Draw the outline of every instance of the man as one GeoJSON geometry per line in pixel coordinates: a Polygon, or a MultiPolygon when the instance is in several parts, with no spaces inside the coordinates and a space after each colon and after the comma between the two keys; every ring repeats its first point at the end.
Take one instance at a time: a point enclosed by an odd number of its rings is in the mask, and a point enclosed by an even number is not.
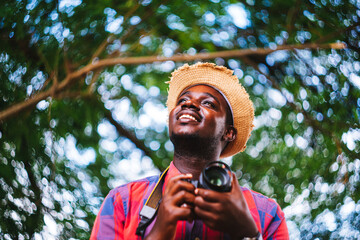
{"type": "Polygon", "coordinates": [[[101,207],[93,228],[91,239],[149,239],[288,239],[288,233],[283,213],[278,205],[272,200],[260,194],[239,186],[234,173],[232,177],[231,188],[229,192],[219,192],[208,189],[197,188],[187,179],[198,179],[201,172],[207,163],[226,157],[231,156],[246,149],[246,144],[253,127],[254,112],[252,103],[247,93],[229,69],[210,63],[198,63],[190,66],[186,64],[174,72],[169,83],[169,91],[167,103],[169,114],[169,136],[174,145],[174,158],[165,175],[162,187],[162,194],[155,217],[144,231],[144,236],[136,236],[136,229],[139,225],[140,219],[140,210],[145,209],[144,205],[158,181],[159,177],[152,177],[133,182],[116,188],[109,193],[101,207]]]}

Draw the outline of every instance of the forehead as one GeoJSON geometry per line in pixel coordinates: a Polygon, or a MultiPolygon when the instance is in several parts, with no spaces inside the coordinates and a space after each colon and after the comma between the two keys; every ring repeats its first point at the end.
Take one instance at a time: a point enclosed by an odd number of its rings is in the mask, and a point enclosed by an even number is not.
{"type": "Polygon", "coordinates": [[[183,90],[180,94],[178,98],[185,94],[195,93],[198,94],[203,94],[214,98],[222,104],[227,104],[226,101],[223,96],[219,91],[214,88],[210,86],[201,84],[202,85],[194,85],[187,88],[183,90]]]}
{"type": "Polygon", "coordinates": [[[221,108],[225,109],[228,119],[230,119],[232,125],[233,123],[233,115],[232,110],[228,101],[220,91],[213,87],[208,85],[203,84],[199,84],[197,85],[193,85],[183,90],[178,97],[178,99],[185,94],[190,93],[200,94],[204,94],[208,96],[210,96],[216,99],[216,101],[220,104],[221,108]]]}

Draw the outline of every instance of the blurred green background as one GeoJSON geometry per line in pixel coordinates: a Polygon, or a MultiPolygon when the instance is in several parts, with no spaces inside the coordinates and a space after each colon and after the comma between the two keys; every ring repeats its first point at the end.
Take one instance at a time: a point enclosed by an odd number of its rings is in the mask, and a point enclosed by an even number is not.
{"type": "Polygon", "coordinates": [[[256,110],[255,127],[245,152],[224,160],[231,164],[242,185],[276,199],[284,210],[292,239],[355,239],[360,237],[360,204],[359,200],[360,144],[359,116],[360,112],[360,1],[321,0],[251,0],[241,1],[223,0],[174,1],[86,0],[26,0],[1,1],[0,20],[0,239],[88,239],[96,215],[102,201],[110,189],[129,181],[157,174],[171,162],[173,147],[167,135],[166,84],[172,71],[183,64],[208,60],[232,69],[251,96],[256,110]]]}

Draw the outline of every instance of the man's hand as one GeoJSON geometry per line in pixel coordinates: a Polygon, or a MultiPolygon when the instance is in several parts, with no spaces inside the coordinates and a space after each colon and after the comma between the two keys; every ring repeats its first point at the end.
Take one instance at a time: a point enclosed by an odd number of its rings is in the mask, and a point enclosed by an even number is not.
{"type": "Polygon", "coordinates": [[[192,221],[193,219],[192,207],[194,203],[195,197],[194,192],[195,188],[192,184],[188,182],[183,180],[192,178],[192,174],[181,174],[170,179],[167,185],[161,202],[158,209],[157,218],[153,228],[149,234],[145,239],[158,239],[156,240],[164,239],[168,240],[174,238],[176,230],[177,221],[181,220],[185,220],[192,221]]]}
{"type": "Polygon", "coordinates": [[[234,239],[241,239],[244,237],[253,237],[257,235],[258,231],[256,224],[250,212],[235,175],[233,172],[232,183],[232,188],[230,192],[219,192],[203,189],[196,189],[195,191],[196,197],[194,203],[194,210],[196,215],[209,227],[215,230],[227,233],[234,239]]]}

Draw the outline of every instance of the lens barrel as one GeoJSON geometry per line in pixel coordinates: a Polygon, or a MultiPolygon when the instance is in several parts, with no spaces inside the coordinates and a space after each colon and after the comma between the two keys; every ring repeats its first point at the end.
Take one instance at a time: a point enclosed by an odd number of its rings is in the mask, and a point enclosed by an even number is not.
{"type": "Polygon", "coordinates": [[[204,189],[209,189],[220,192],[229,192],[231,189],[232,176],[231,171],[229,166],[223,162],[219,161],[214,161],[207,164],[200,175],[199,180],[199,187],[206,188],[204,189]]]}

